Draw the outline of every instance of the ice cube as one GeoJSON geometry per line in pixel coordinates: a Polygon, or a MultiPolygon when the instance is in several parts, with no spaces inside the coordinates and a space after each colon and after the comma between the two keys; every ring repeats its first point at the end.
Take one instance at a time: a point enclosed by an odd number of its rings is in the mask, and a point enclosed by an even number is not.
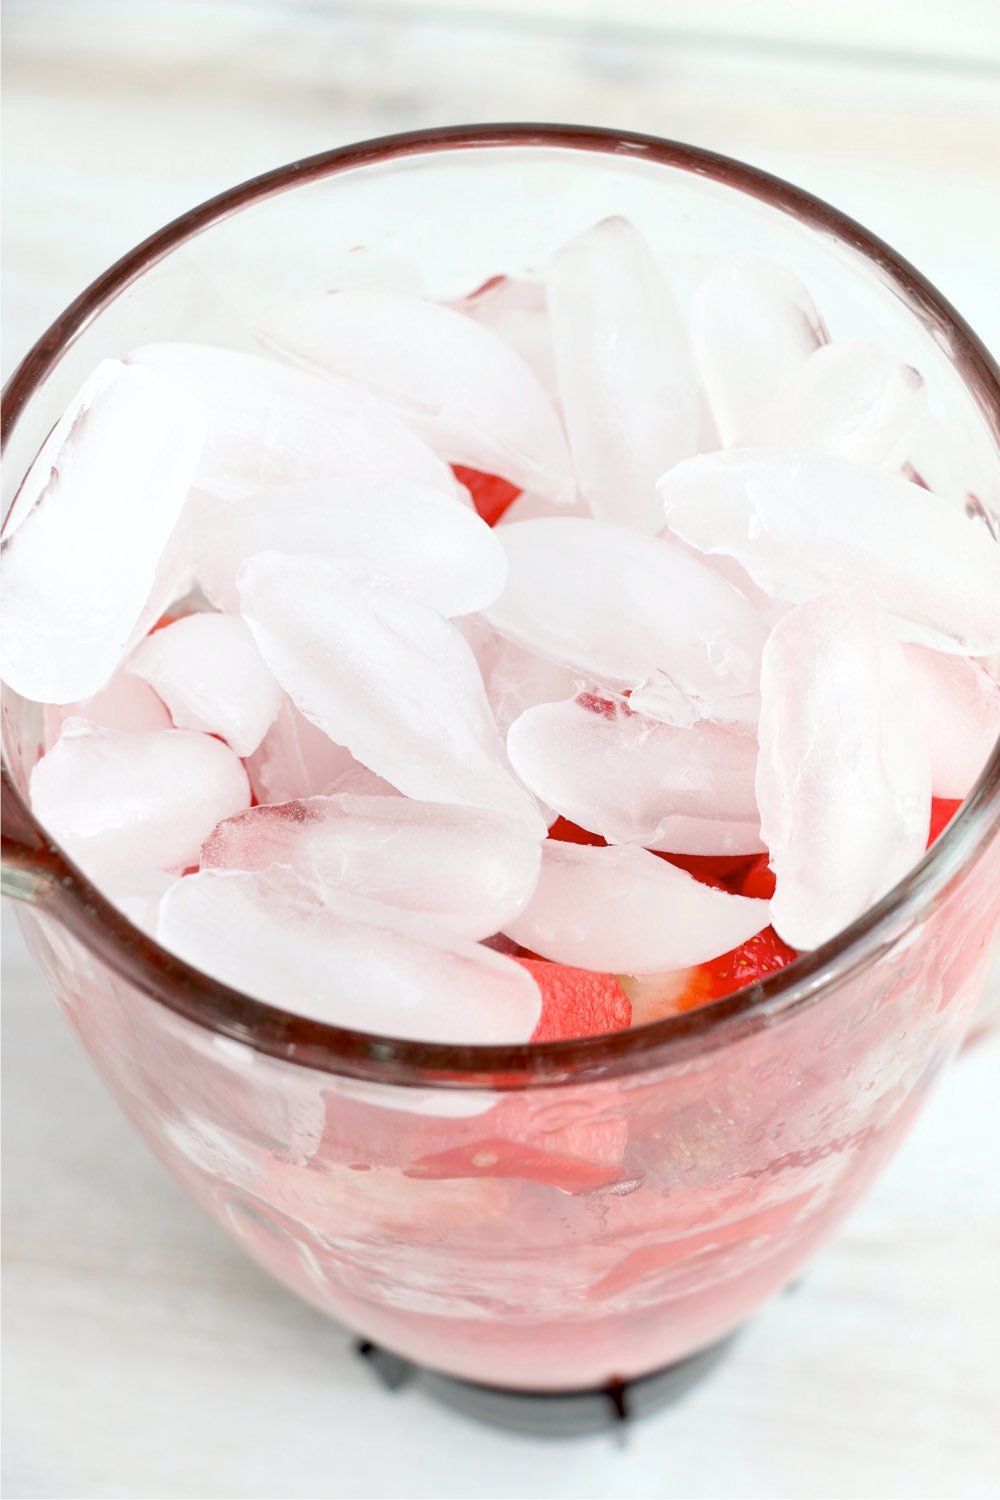
{"type": "Polygon", "coordinates": [[[473,318],[514,351],[533,372],[551,402],[557,400],[557,380],[545,288],[543,283],[526,278],[497,276],[468,296],[453,304],[455,310],[473,318]]]}
{"type": "Polygon", "coordinates": [[[202,868],[257,870],[276,863],[293,866],[304,881],[322,893],[332,886],[403,909],[458,935],[477,940],[493,935],[524,908],[537,882],[540,862],[539,841],[521,822],[485,809],[414,801],[402,797],[338,795],[251,809],[217,825],[202,849],[202,868]]]}
{"type": "Polygon", "coordinates": [[[744,449],[695,458],[680,465],[660,481],[669,528],[701,552],[735,557],[759,586],[777,599],[798,604],[835,587],[856,582],[870,586],[904,638],[957,654],[985,655],[1000,648],[1000,548],[985,531],[943,499],[904,479],[835,457],[796,450],[744,449]]]}
{"type": "Polygon", "coordinates": [[[94,884],[136,927],[153,938],[157,937],[160,906],[164,897],[178,879],[176,875],[153,869],[115,869],[107,873],[99,866],[90,865],[87,872],[94,884]]]}
{"type": "Polygon", "coordinates": [[[39,819],[85,871],[180,870],[198,862],[201,845],[217,822],[247,807],[251,796],[246,773],[231,749],[208,735],[178,729],[135,733],[101,729],[73,719],[58,742],[36,765],[29,781],[32,807],[39,819]]]}
{"type": "Polygon", "coordinates": [[[242,609],[264,659],[299,709],[370,769],[413,798],[488,807],[539,823],[532,798],[516,784],[497,733],[474,655],[457,628],[423,604],[392,589],[370,587],[325,560],[263,553],[243,564],[239,576],[242,609]]]}
{"type": "Polygon", "coordinates": [[[320,556],[388,581],[449,617],[472,612],[494,601],[503,589],[507,571],[506,556],[490,528],[472,509],[428,486],[368,480],[320,479],[248,497],[236,509],[221,501],[203,517],[199,534],[197,572],[205,593],[220,609],[239,609],[236,575],[243,561],[261,551],[320,556]]]}
{"type": "Polygon", "coordinates": [[[291,870],[278,866],[249,874],[210,870],[178,882],[162,902],[159,941],[206,973],[255,997],[314,1020],[403,1038],[461,1043],[523,1043],[529,1039],[540,1015],[540,995],[530,975],[513,960],[485,948],[444,934],[429,923],[425,934],[411,914],[330,887],[322,899],[291,870]]]}
{"type": "Polygon", "coordinates": [[[44,711],[44,742],[46,750],[51,748],[59,737],[66,721],[72,718],[83,719],[99,727],[126,732],[152,731],[171,728],[171,719],[165,704],[147,683],[127,672],[123,664],[104,687],[90,698],[68,705],[46,705],[44,711]]]}
{"type": "Polygon", "coordinates": [[[198,487],[227,500],[238,500],[256,492],[312,478],[339,476],[412,481],[454,493],[454,481],[449,469],[390,409],[347,381],[320,378],[267,358],[208,345],[177,343],[145,344],[128,355],[129,364],[155,371],[179,384],[199,406],[207,419],[208,433],[196,479],[198,487]]]}
{"type": "Polygon", "coordinates": [[[542,845],[542,867],[538,887],[523,914],[505,928],[508,935],[533,952],[560,963],[606,972],[640,974],[691,966],[725,953],[768,925],[768,902],[736,896],[711,888],[654,854],[630,845],[593,847],[548,840],[542,845]]]}
{"type": "Polygon", "coordinates": [[[772,632],[763,655],[757,791],[763,836],[777,880],[771,919],[780,937],[797,949],[809,949],[824,943],[880,899],[923,854],[928,835],[931,790],[929,758],[924,729],[903,650],[871,593],[860,586],[832,591],[794,609],[772,632]]]}
{"type": "Polygon", "coordinates": [[[337,744],[322,730],[301,714],[287,695],[282,694],[276,717],[257,750],[248,758],[246,767],[256,799],[261,803],[276,803],[328,793],[341,789],[360,790],[356,785],[344,786],[344,778],[362,774],[372,776],[345,747],[337,744]]]}
{"type": "Polygon", "coordinates": [[[254,753],[277,714],[282,695],[280,688],[260,656],[248,626],[238,617],[204,612],[189,615],[150,635],[133,653],[126,669],[148,683],[166,704],[177,728],[200,730],[223,738],[241,758],[254,753]]]}
{"type": "Polygon", "coordinates": [[[649,537],[607,522],[559,516],[518,523],[498,531],[511,568],[505,593],[483,613],[494,628],[528,650],[613,687],[635,687],[661,668],[687,693],[708,707],[713,717],[725,716],[729,700],[742,700],[756,691],[760,654],[766,633],[762,621],[745,597],[694,556],[669,541],[649,537]]]}
{"type": "Polygon", "coordinates": [[[494,525],[498,528],[520,521],[560,515],[586,517],[591,515],[590,506],[579,496],[569,504],[558,505],[536,492],[526,491],[516,497],[505,509],[494,525]]]}
{"type": "Polygon", "coordinates": [[[259,332],[266,346],[310,368],[346,376],[389,403],[409,425],[448,460],[500,476],[523,488],[534,487],[557,498],[572,499],[573,486],[569,456],[559,420],[534,372],[488,328],[446,306],[395,292],[341,291],[278,310],[267,317],[259,332]]]}
{"type": "Polygon", "coordinates": [[[527,709],[541,703],[555,702],[577,694],[586,684],[581,674],[530,652],[493,630],[486,621],[477,616],[463,623],[463,633],[475,653],[499,734],[504,740],[512,723],[527,709]]]}
{"type": "Polygon", "coordinates": [[[707,392],[722,443],[728,446],[753,431],[757,416],[825,339],[822,323],[807,288],[790,269],[763,257],[737,257],[717,267],[696,290],[690,313],[690,333],[701,378],[707,392]]]}
{"type": "Polygon", "coordinates": [[[123,654],[153,586],[158,562],[181,511],[204,440],[204,424],[183,390],[150,371],[106,360],[99,366],[51,435],[24,484],[3,549],[4,628],[3,679],[25,698],[65,705],[94,695],[108,682],[123,654]]]}
{"type": "Polygon", "coordinates": [[[1000,683],[978,662],[937,652],[915,645],[906,645],[904,651],[913,679],[929,745],[932,790],[936,798],[963,799],[975,784],[1000,735],[1000,683]]]}
{"type": "Polygon", "coordinates": [[[628,221],[616,216],[593,226],[562,247],[552,259],[545,275],[561,401],[579,488],[596,516],[652,534],[663,529],[662,511],[657,502],[655,482],[666,469],[697,451],[699,392],[687,338],[664,277],[646,241],[628,221]]]}
{"type": "Polygon", "coordinates": [[[651,849],[692,854],[748,854],[762,850],[754,787],[757,746],[756,738],[706,723],[687,729],[653,721],[612,702],[589,706],[587,699],[542,705],[528,710],[512,726],[506,743],[516,773],[542,801],[579,826],[600,834],[611,843],[639,844],[651,849]]]}
{"type": "Polygon", "coordinates": [[[164,548],[156,568],[153,584],[144,606],[130,634],[125,653],[126,657],[166,615],[186,613],[185,603],[195,584],[192,546],[201,506],[206,498],[199,491],[191,490],[179,518],[164,548]]]}
{"type": "Polygon", "coordinates": [[[888,461],[917,423],[925,403],[924,383],[920,373],[875,345],[845,340],[820,346],[796,369],[755,421],[753,430],[743,436],[761,446],[809,449],[875,465],[888,461]]]}

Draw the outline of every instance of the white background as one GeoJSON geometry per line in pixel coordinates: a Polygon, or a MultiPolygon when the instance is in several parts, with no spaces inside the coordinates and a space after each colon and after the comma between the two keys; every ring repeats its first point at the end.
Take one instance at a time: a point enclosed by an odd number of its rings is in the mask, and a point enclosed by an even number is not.
{"type": "MultiPolygon", "coordinates": [[[[597,1497],[993,1497],[1000,1493],[1000,1294],[996,1155],[1000,1041],[981,1042],[963,1054],[872,1196],[812,1265],[801,1289],[761,1312],[718,1374],[674,1410],[635,1428],[624,1451],[603,1438],[553,1445],[494,1434],[437,1409],[417,1390],[387,1397],[352,1356],[347,1336],[267,1281],[182,1197],[116,1114],[13,935],[5,946],[5,1495],[15,1497],[597,1497]]],[[[929,274],[993,346],[1000,349],[1000,11],[993,0],[846,0],[825,6],[772,0],[392,0],[7,0],[6,17],[4,366],[7,371],[68,300],[124,249],[196,201],[269,166],[352,139],[436,122],[539,118],[634,127],[720,149],[798,181],[866,223],[929,274]]]]}

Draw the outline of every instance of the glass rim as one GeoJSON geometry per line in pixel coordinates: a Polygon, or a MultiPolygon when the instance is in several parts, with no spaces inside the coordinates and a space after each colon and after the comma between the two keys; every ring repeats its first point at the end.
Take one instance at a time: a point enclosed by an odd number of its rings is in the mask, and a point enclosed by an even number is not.
{"type": "MultiPolygon", "coordinates": [[[[1000,825],[1000,742],[970,795],[921,861],[875,905],[827,943],[770,976],[722,1000],[633,1029],[567,1041],[479,1045],[399,1039],[310,1020],[232,989],[172,955],[130,922],[91,882],[41,826],[3,764],[4,862],[10,874],[8,891],[34,900],[117,974],[171,1011],[220,1038],[244,1044],[260,1054],[332,1075],[403,1087],[504,1090],[570,1084],[637,1073],[668,1063],[680,1063],[790,1017],[813,1003],[889,948],[901,930],[935,907],[957,875],[983,851],[1000,825]]],[[[84,327],[154,264],[202,230],[256,202],[351,169],[451,151],[514,148],[552,148],[639,158],[716,182],[764,203],[859,254],[873,266],[910,311],[934,331],[1000,444],[1000,368],[963,318],[920,272],[863,226],[803,189],[733,158],[656,136],[597,127],[538,123],[502,123],[404,132],[334,148],[257,175],[189,210],[144,240],[99,276],[61,313],[20,362],[4,389],[0,437],[4,447],[28,401],[84,327]]]]}

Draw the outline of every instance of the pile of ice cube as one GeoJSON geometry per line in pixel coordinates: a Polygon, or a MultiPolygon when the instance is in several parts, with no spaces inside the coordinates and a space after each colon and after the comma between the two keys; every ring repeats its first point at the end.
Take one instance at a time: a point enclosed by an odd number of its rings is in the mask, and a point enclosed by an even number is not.
{"type": "Polygon", "coordinates": [[[634,226],[616,217],[563,245],[536,280],[500,277],[453,305],[380,291],[341,291],[272,313],[255,332],[264,354],[182,343],[148,345],[100,365],[48,439],[12,510],[4,540],[5,681],[44,708],[44,748],[29,788],[36,815],[97,885],[139,925],[208,974],[298,1014],[397,1036],[470,1042],[524,1042],[539,1019],[539,988],[517,953],[613,974],[648,976],[704,963],[772,925],[797,950],[822,944],[882,896],[925,852],[932,795],[958,799],[970,790],[1000,729],[1000,548],[981,521],[930,491],[905,466],[925,399],[921,376],[882,348],[828,338],[808,291],[787,268],[749,257],[718,265],[680,313],[663,266],[634,226]],[[766,849],[777,881],[771,903],[712,888],[661,855],[751,855],[766,849]],[[506,480],[516,497],[491,529],[450,465],[506,480]],[[590,846],[546,837],[557,816],[604,839],[590,846]]]}

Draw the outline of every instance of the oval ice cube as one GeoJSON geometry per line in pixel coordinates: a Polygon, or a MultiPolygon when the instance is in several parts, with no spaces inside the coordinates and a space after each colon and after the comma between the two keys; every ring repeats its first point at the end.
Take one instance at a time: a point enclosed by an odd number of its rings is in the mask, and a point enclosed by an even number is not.
{"type": "Polygon", "coordinates": [[[798,950],[820,946],[875,903],[921,858],[927,842],[931,792],[929,758],[924,728],[903,651],[870,591],[856,587],[833,591],[795,609],[775,627],[765,648],[762,671],[757,794],[763,835],[776,879],[771,921],[781,937],[798,950]]]}
{"type": "Polygon", "coordinates": [[[417,297],[378,291],[342,291],[275,311],[261,324],[260,335],[266,346],[313,369],[343,375],[384,399],[447,460],[497,474],[523,488],[536,487],[558,498],[572,499],[572,473],[560,423],[533,371],[489,329],[448,307],[417,297]]]}
{"type": "Polygon", "coordinates": [[[371,588],[325,560],[264,553],[244,564],[238,577],[243,613],[271,670],[302,712],[363,763],[407,795],[418,799],[490,807],[538,823],[537,809],[511,773],[492,718],[475,657],[456,627],[426,606],[390,588],[371,588]]]}
{"type": "Polygon", "coordinates": [[[756,691],[760,654],[767,631],[747,599],[698,559],[677,546],[610,523],[561,516],[513,524],[498,531],[510,568],[506,590],[483,614],[496,629],[526,649],[615,687],[635,687],[659,669],[668,673],[682,691],[695,697],[716,716],[725,716],[727,701],[756,691]]]}
{"type": "Polygon", "coordinates": [[[948,799],[963,799],[973,787],[1000,736],[1000,684],[986,668],[977,662],[908,644],[903,650],[912,675],[929,747],[933,796],[948,799]]]}
{"type": "Polygon", "coordinates": [[[172,728],[170,715],[165,704],[147,683],[129,673],[123,664],[97,694],[77,703],[66,705],[46,705],[44,712],[44,740],[46,749],[51,748],[58,739],[67,720],[74,718],[82,719],[98,727],[126,732],[152,731],[172,728]]]}
{"type": "Polygon", "coordinates": [[[101,892],[139,929],[155,939],[158,931],[160,905],[164,897],[180,877],[157,869],[114,869],[107,873],[102,867],[90,865],[87,870],[88,875],[101,892]]]}
{"type": "Polygon", "coordinates": [[[208,974],[259,999],[314,1020],[404,1038],[460,1043],[524,1043],[530,1038],[542,1009],[538,989],[530,975],[514,961],[487,948],[445,935],[430,922],[424,931],[411,914],[331,888],[321,898],[290,869],[277,866],[251,873],[210,870],[179,881],[161,903],[159,941],[208,974]]]}
{"type": "Polygon", "coordinates": [[[609,701],[596,710],[577,700],[531,707],[512,725],[506,743],[514,770],[534,794],[568,820],[615,843],[640,844],[647,848],[678,853],[727,854],[755,853],[762,849],[754,788],[757,739],[707,723],[686,729],[656,722],[609,701]]]}
{"type": "Polygon", "coordinates": [[[754,428],[743,437],[762,447],[808,449],[878,466],[891,458],[915,424],[925,405],[924,381],[918,372],[876,345],[844,340],[820,346],[797,368],[754,422],[754,428]]]}
{"type": "Polygon", "coordinates": [[[521,822],[484,809],[415,801],[403,797],[338,795],[251,809],[217,825],[202,849],[201,867],[252,870],[285,863],[322,894],[330,885],[401,908],[467,938],[480,939],[493,935],[524,908],[537,882],[540,861],[539,842],[521,822]]]}
{"type": "Polygon", "coordinates": [[[330,793],[341,788],[344,778],[367,772],[344,746],[338,745],[321,729],[301,714],[287,695],[282,693],[277,715],[258,748],[247,760],[246,767],[258,803],[276,803],[330,793]]]}
{"type": "Polygon", "coordinates": [[[247,807],[250,800],[250,787],[243,766],[230,748],[208,735],[178,729],[134,733],[103,730],[76,719],[67,725],[60,740],[33,768],[30,783],[31,806],[41,822],[85,870],[179,870],[198,862],[201,845],[217,822],[247,807]]]}
{"type": "Polygon", "coordinates": [[[505,740],[510,726],[525,710],[538,704],[558,701],[577,694],[586,684],[580,674],[529,651],[495,631],[484,618],[474,617],[463,623],[463,634],[475,653],[493,715],[500,735],[505,740]]]}
{"type": "Polygon", "coordinates": [[[901,638],[959,654],[984,655],[1000,649],[1000,549],[986,531],[941,498],[904,479],[836,457],[797,450],[745,449],[696,457],[678,466],[659,482],[669,527],[677,536],[703,552],[736,558],[760,587],[777,599],[798,604],[835,587],[859,583],[869,586],[893,619],[901,638]]]}
{"type": "Polygon", "coordinates": [[[721,442],[728,446],[753,431],[758,414],[773,399],[825,339],[822,323],[808,290],[790,269],[766,258],[749,256],[730,259],[711,272],[696,290],[690,312],[690,334],[701,379],[706,389],[721,442]]]}
{"type": "Polygon", "coordinates": [[[72,703],[96,694],[108,681],[120,661],[154,584],[157,566],[181,512],[204,442],[204,423],[182,388],[150,371],[107,360],[99,366],[53,432],[27,478],[3,547],[3,680],[25,697],[53,704],[72,703]]]}
{"type": "Polygon", "coordinates": [[[208,432],[195,480],[199,487],[226,500],[238,500],[259,491],[323,476],[346,476],[418,482],[453,493],[455,488],[450,470],[389,408],[348,382],[314,376],[268,358],[214,346],[174,342],[145,345],[130,352],[128,363],[157,372],[182,387],[203,412],[208,432]]]}
{"type": "Polygon", "coordinates": [[[206,594],[220,609],[239,609],[236,574],[244,560],[262,551],[318,556],[387,580],[446,616],[468,614],[494,601],[503,589],[507,571],[506,557],[492,530],[472,509],[428,486],[371,480],[335,478],[310,481],[248,497],[236,510],[220,501],[202,517],[198,538],[197,573],[206,594]]]}
{"type": "Polygon", "coordinates": [[[684,329],[664,276],[644,238],[627,220],[614,216],[588,229],[557,251],[545,271],[560,398],[580,491],[596,516],[652,534],[664,528],[655,488],[656,479],[675,463],[697,451],[699,397],[696,374],[684,329]]]}
{"type": "Polygon", "coordinates": [[[543,283],[526,278],[497,276],[453,305],[455,310],[473,318],[513,350],[534,373],[550,401],[557,399],[557,381],[545,287],[543,283]]]}
{"type": "Polygon", "coordinates": [[[278,712],[282,692],[261,657],[248,626],[241,619],[231,616],[201,612],[187,616],[152,634],[134,650],[126,669],[148,683],[166,704],[177,728],[200,730],[223,738],[241,758],[256,750],[278,712]]]}
{"type": "Polygon", "coordinates": [[[538,887],[523,914],[505,928],[510,937],[536,954],[568,965],[621,974],[640,974],[690,967],[734,948],[768,924],[768,902],[730,895],[709,887],[656,855],[630,845],[595,847],[546,840],[542,847],[542,866],[538,887]]]}

